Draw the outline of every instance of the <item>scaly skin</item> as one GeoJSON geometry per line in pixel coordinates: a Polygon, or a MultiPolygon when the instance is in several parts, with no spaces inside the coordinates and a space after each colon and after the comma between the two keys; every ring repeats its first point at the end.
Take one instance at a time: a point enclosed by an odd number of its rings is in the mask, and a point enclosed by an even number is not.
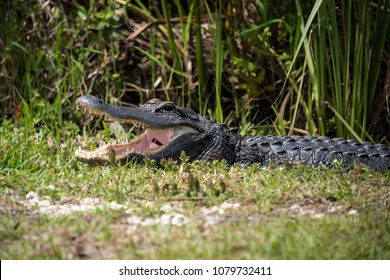
{"type": "Polygon", "coordinates": [[[129,143],[117,145],[109,144],[93,152],[79,151],[75,154],[79,160],[95,164],[103,164],[115,161],[124,163],[132,160],[141,161],[148,158],[158,161],[169,158],[179,161],[183,151],[192,160],[212,161],[217,160],[225,160],[229,164],[239,163],[243,165],[259,163],[263,166],[282,163],[332,167],[336,165],[341,165],[347,167],[357,163],[361,163],[379,171],[385,171],[390,169],[390,148],[382,144],[374,144],[336,138],[303,136],[269,136],[241,138],[237,133],[201,116],[190,110],[177,106],[171,102],[165,102],[158,99],[151,99],[141,107],[132,108],[106,104],[94,96],[83,96],[76,100],[77,107],[92,115],[104,115],[111,119],[123,122],[130,122],[140,124],[147,128],[146,132],[136,139],[129,143]]]}

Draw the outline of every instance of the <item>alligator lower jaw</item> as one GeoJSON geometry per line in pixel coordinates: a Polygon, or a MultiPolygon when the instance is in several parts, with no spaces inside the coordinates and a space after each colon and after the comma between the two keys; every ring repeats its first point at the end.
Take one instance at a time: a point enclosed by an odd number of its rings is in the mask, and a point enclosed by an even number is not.
{"type": "Polygon", "coordinates": [[[81,161],[90,163],[103,164],[122,160],[131,154],[136,154],[146,156],[159,152],[169,145],[173,140],[184,134],[198,132],[196,129],[188,126],[179,126],[163,129],[153,129],[149,128],[145,130],[145,132],[130,142],[119,144],[107,144],[93,151],[77,150],[75,156],[81,161]]]}

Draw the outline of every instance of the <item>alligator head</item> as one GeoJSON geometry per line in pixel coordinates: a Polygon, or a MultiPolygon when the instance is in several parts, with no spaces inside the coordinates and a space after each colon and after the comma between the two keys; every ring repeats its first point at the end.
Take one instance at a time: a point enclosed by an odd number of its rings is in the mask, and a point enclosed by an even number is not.
{"type": "Polygon", "coordinates": [[[171,159],[179,161],[183,151],[192,160],[225,160],[231,164],[235,161],[235,149],[239,136],[231,132],[224,125],[218,125],[188,109],[177,106],[171,102],[165,102],[158,99],[152,99],[140,107],[133,108],[107,104],[93,96],[82,96],[76,100],[76,107],[92,115],[103,115],[115,121],[139,124],[146,129],[143,133],[128,143],[114,144],[107,144],[93,151],[80,150],[76,152],[76,156],[79,160],[90,163],[103,164],[115,161],[124,163],[132,160],[141,161],[148,158],[158,161],[162,159],[171,159]]]}

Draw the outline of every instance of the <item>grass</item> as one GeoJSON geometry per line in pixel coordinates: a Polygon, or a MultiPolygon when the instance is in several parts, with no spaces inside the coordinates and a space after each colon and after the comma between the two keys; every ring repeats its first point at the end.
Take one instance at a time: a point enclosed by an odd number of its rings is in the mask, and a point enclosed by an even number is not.
{"type": "Polygon", "coordinates": [[[89,166],[74,159],[74,151],[87,140],[93,147],[108,138],[104,131],[93,137],[79,136],[78,128],[69,124],[64,127],[59,141],[44,129],[36,127],[30,137],[24,138],[24,128],[4,120],[0,130],[0,233],[1,259],[222,259],[390,259],[390,218],[389,172],[382,174],[358,167],[351,171],[312,169],[302,166],[293,169],[274,167],[263,170],[255,165],[242,170],[238,165],[230,167],[223,163],[193,163],[185,162],[181,165],[168,161],[159,166],[151,162],[139,165],[131,164],[124,166],[89,166]],[[70,212],[62,210],[79,208],[91,201],[97,200],[89,210],[70,212]],[[34,204],[30,198],[36,194],[40,197],[34,204]]]}
{"type": "Polygon", "coordinates": [[[7,259],[141,258],[145,259],[202,258],[231,259],[239,258],[358,259],[390,259],[389,220],[389,172],[383,174],[360,168],[347,172],[311,169],[303,166],[295,169],[270,168],[262,171],[257,165],[242,169],[237,166],[229,167],[222,163],[185,163],[179,166],[169,161],[159,168],[152,162],[140,165],[92,167],[74,160],[74,152],[81,145],[93,148],[114,137],[106,123],[95,122],[88,130],[79,131],[84,120],[75,111],[74,102],[78,95],[95,94],[110,102],[142,103],[153,97],[159,97],[193,109],[231,127],[240,126],[241,136],[279,132],[346,136],[388,143],[389,119],[386,110],[386,88],[390,80],[388,57],[389,23],[389,1],[341,1],[326,0],[274,2],[268,0],[215,2],[194,0],[186,3],[163,0],[160,5],[138,1],[111,0],[99,4],[79,2],[49,2],[42,7],[36,0],[27,5],[22,1],[3,4],[0,17],[1,48],[0,103],[0,258],[7,259]],[[84,207],[89,210],[70,212],[84,207]]]}

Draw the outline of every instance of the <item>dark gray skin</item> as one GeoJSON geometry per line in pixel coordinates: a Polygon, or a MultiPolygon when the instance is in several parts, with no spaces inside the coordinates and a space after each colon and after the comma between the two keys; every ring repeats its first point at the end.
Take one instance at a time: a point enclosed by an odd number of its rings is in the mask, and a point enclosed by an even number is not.
{"type": "Polygon", "coordinates": [[[134,160],[139,161],[149,158],[158,161],[170,158],[180,162],[180,157],[183,151],[191,160],[212,161],[219,161],[224,160],[230,165],[236,163],[244,165],[258,163],[263,166],[274,164],[303,164],[313,166],[320,166],[331,167],[341,165],[347,167],[360,163],[379,171],[385,171],[390,169],[390,148],[382,144],[373,144],[369,142],[359,142],[355,140],[348,140],[337,138],[302,136],[265,136],[241,138],[234,130],[230,130],[224,125],[219,125],[214,122],[203,117],[190,110],[177,106],[171,102],[165,102],[158,99],[152,99],[141,107],[132,108],[106,104],[94,96],[83,96],[76,100],[77,107],[95,115],[105,115],[110,118],[122,122],[141,123],[144,127],[149,128],[150,133],[133,142],[150,140],[149,144],[158,147],[153,149],[131,150],[135,144],[129,144],[118,149],[116,145],[110,145],[94,152],[79,151],[76,155],[77,159],[90,163],[105,163],[115,161],[119,161],[123,163],[134,160]],[[163,140],[158,139],[159,132],[170,131],[178,127],[181,132],[173,137],[172,141],[162,144],[163,140]],[[127,146],[130,151],[123,152],[127,146]],[[109,156],[110,152],[114,157],[109,156]]]}

